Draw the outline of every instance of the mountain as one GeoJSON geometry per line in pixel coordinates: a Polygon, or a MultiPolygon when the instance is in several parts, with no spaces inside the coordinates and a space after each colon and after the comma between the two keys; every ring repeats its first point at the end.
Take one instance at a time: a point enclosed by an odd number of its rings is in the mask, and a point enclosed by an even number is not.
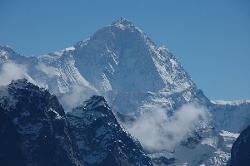
{"type": "MultiPolygon", "coordinates": [[[[109,25],[102,28],[85,40],[80,41],[72,46],[62,50],[35,57],[28,57],[18,54],[12,49],[6,46],[0,46],[0,79],[0,85],[7,85],[12,79],[25,78],[37,85],[45,88],[57,96],[66,112],[71,113],[71,109],[81,105],[82,109],[85,109],[81,102],[93,95],[100,95],[105,97],[118,121],[123,127],[127,127],[134,123],[140,124],[139,120],[149,113],[150,117],[158,117],[150,123],[141,123],[150,128],[154,124],[158,126],[156,131],[171,141],[172,135],[167,132],[170,131],[174,133],[182,139],[170,150],[161,148],[156,151],[147,151],[154,162],[159,165],[188,163],[191,165],[203,164],[208,165],[226,165],[229,158],[232,145],[241,131],[250,124],[250,101],[232,102],[213,101],[207,98],[203,92],[196,85],[177,59],[174,56],[165,46],[159,47],[139,28],[129,21],[123,18],[121,18],[109,25]],[[193,110],[201,110],[207,114],[205,119],[210,122],[193,124],[192,115],[200,121],[200,113],[196,114],[193,110]],[[190,113],[179,114],[187,104],[190,113]],[[160,110],[164,110],[164,114],[157,114],[160,110]],[[199,105],[191,108],[189,104],[199,105]],[[189,124],[185,124],[189,117],[189,124]],[[162,123],[158,124],[160,118],[162,123]],[[172,128],[168,127],[174,124],[172,128]]],[[[141,131],[137,131],[132,134],[138,138],[141,131]]],[[[139,139],[144,148],[148,150],[144,145],[143,140],[139,139]]],[[[147,132],[141,135],[147,137],[147,132]]],[[[152,131],[156,130],[151,128],[152,131]]]]}
{"type": "Polygon", "coordinates": [[[42,166],[47,165],[56,166],[60,165],[64,166],[83,166],[83,164],[89,166],[102,166],[106,165],[123,166],[131,165],[136,166],[145,165],[152,166],[150,159],[144,152],[140,143],[133,138],[121,127],[104,98],[99,96],[94,96],[66,115],[61,105],[55,96],[51,95],[47,90],[39,88],[31,83],[24,79],[20,79],[16,81],[12,81],[9,85],[0,88],[0,164],[8,166],[16,166],[14,165],[27,166],[33,165],[42,166]]]}
{"type": "Polygon", "coordinates": [[[37,58],[33,57],[29,57],[23,56],[14,51],[13,49],[8,46],[1,46],[0,44],[0,64],[1,64],[5,63],[9,61],[13,61],[17,63],[24,63],[26,64],[37,61],[37,58]]]}
{"type": "Polygon", "coordinates": [[[23,79],[11,82],[9,85],[0,89],[0,116],[1,120],[0,133],[0,161],[1,165],[11,166],[18,165],[29,166],[34,165],[41,166],[48,165],[55,166],[59,165],[66,166],[80,166],[82,165],[78,157],[76,146],[72,141],[70,132],[68,128],[68,123],[63,109],[56,97],[51,95],[48,91],[39,88],[23,79]]]}
{"type": "Polygon", "coordinates": [[[72,111],[67,113],[67,117],[69,121],[71,131],[72,131],[79,149],[81,158],[87,166],[104,166],[108,165],[121,166],[142,166],[140,165],[148,166],[152,165],[150,160],[143,151],[143,150],[139,142],[134,140],[119,124],[111,110],[106,101],[103,97],[99,96],[92,96],[89,100],[85,101],[83,105],[79,106],[72,111]]]}
{"type": "Polygon", "coordinates": [[[194,101],[205,103],[209,101],[192,81],[190,77],[175,57],[164,47],[157,47],[145,33],[131,22],[122,18],[103,28],[94,33],[89,39],[81,41],[69,48],[37,57],[39,58],[21,56],[9,48],[3,49],[1,58],[6,62],[10,61],[26,66],[27,74],[36,81],[39,85],[47,88],[53,93],[59,96],[73,93],[80,88],[88,95],[84,98],[88,98],[94,94],[99,94],[105,96],[115,111],[121,112],[125,114],[130,113],[135,113],[146,108],[150,109],[152,105],[158,104],[163,105],[168,109],[174,110],[184,104],[194,101]]]}
{"type": "MultiPolygon", "coordinates": [[[[164,47],[157,47],[145,33],[131,22],[122,18],[99,30],[86,40],[81,41],[69,48],[37,57],[25,57],[18,54],[8,47],[2,47],[0,52],[2,61],[6,62],[10,61],[25,66],[27,75],[34,80],[39,85],[47,88],[53,93],[57,95],[62,103],[69,110],[74,107],[69,104],[65,104],[69,96],[74,96],[79,95],[76,91],[84,91],[86,95],[78,97],[88,99],[92,94],[99,94],[105,96],[115,111],[118,111],[124,114],[134,114],[146,109],[149,109],[156,104],[162,105],[169,110],[175,110],[185,103],[189,103],[193,101],[200,103],[207,103],[209,101],[193,82],[190,77],[175,57],[164,47]]],[[[76,102],[75,106],[80,103],[76,102]]]]}
{"type": "Polygon", "coordinates": [[[174,109],[185,103],[195,100],[199,101],[208,99],[197,88],[189,76],[174,56],[164,47],[157,47],[155,43],[140,29],[131,22],[123,18],[122,18],[99,30],[86,40],[77,43],[74,47],[75,49],[73,53],[75,58],[76,66],[81,74],[95,87],[99,90],[102,95],[106,96],[108,100],[115,109],[123,113],[133,113],[137,111],[141,108],[148,107],[152,104],[158,103],[164,105],[170,109],[174,109]]]}
{"type": "Polygon", "coordinates": [[[39,82],[46,86],[50,91],[58,96],[66,111],[70,111],[74,107],[80,104],[82,101],[87,99],[93,95],[98,93],[96,89],[81,75],[75,65],[75,62],[72,51],[75,50],[72,48],[68,48],[63,50],[38,57],[39,64],[35,67],[39,70],[43,72],[43,78],[41,75],[35,76],[39,82]]]}
{"type": "Polygon", "coordinates": [[[219,101],[211,101],[210,108],[211,111],[213,115],[214,128],[215,127],[219,130],[224,130],[236,133],[239,133],[247,127],[250,123],[250,101],[248,100],[244,100],[226,101],[221,100],[219,101]]]}
{"type": "Polygon", "coordinates": [[[237,139],[233,145],[231,152],[231,155],[230,166],[245,166],[249,165],[250,161],[250,127],[249,125],[245,130],[242,131],[240,135],[237,139]]]}
{"type": "Polygon", "coordinates": [[[98,94],[97,90],[86,81],[84,77],[80,74],[75,66],[75,62],[70,51],[72,50],[67,49],[38,57],[26,57],[19,54],[14,51],[14,50],[7,46],[0,46],[0,67],[1,69],[0,76],[4,79],[0,80],[0,85],[5,85],[9,84],[12,80],[24,78],[30,82],[44,88],[49,89],[49,91],[57,96],[67,111],[71,110],[75,106],[79,104],[83,100],[88,98],[94,94],[98,94]],[[76,100],[76,98],[80,98],[82,100],[76,100]],[[69,98],[71,99],[69,102],[69,98]]]}

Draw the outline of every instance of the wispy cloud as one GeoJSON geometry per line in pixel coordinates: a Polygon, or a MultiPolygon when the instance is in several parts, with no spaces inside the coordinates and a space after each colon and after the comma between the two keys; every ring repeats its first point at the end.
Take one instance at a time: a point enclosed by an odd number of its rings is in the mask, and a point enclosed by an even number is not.
{"type": "Polygon", "coordinates": [[[75,107],[79,105],[83,102],[91,97],[91,96],[96,95],[99,93],[94,89],[92,87],[81,85],[83,86],[78,86],[76,85],[71,89],[69,93],[63,94],[59,99],[61,102],[66,112],[70,111],[75,107]]]}
{"type": "Polygon", "coordinates": [[[145,113],[140,116],[133,124],[127,125],[129,132],[137,138],[142,144],[144,148],[150,151],[154,151],[167,150],[172,151],[176,145],[180,143],[183,140],[195,130],[195,128],[199,127],[201,123],[208,122],[209,118],[208,110],[203,107],[193,104],[185,105],[175,112],[171,117],[167,116],[166,112],[163,108],[159,106],[155,106],[152,110],[145,113]]]}
{"type": "Polygon", "coordinates": [[[50,78],[54,77],[59,75],[59,71],[54,67],[48,66],[42,63],[39,63],[36,67],[37,70],[41,71],[45,74],[50,78]]]}
{"type": "MultiPolygon", "coordinates": [[[[40,71],[44,73],[46,77],[45,76],[46,80],[42,80],[38,78],[34,80],[28,73],[27,67],[25,65],[17,64],[13,62],[7,62],[2,65],[0,69],[0,86],[5,86],[11,83],[12,80],[15,80],[24,78],[28,80],[30,82],[40,87],[44,88],[48,87],[47,82],[45,82],[49,80],[56,81],[57,77],[61,77],[59,76],[59,72],[56,68],[43,64],[38,64],[35,68],[40,71]]],[[[69,92],[65,93],[55,93],[55,94],[58,98],[66,111],[71,111],[72,109],[73,108],[77,106],[92,96],[98,94],[97,90],[93,87],[86,81],[84,80],[81,85],[71,85],[69,92]]],[[[53,88],[48,90],[53,91],[53,88]]]]}
{"type": "Polygon", "coordinates": [[[23,65],[17,64],[13,62],[7,62],[2,65],[0,71],[0,85],[7,85],[13,80],[21,79],[24,78],[28,80],[30,82],[36,84],[36,80],[35,82],[27,73],[27,70],[25,66],[23,65]]]}

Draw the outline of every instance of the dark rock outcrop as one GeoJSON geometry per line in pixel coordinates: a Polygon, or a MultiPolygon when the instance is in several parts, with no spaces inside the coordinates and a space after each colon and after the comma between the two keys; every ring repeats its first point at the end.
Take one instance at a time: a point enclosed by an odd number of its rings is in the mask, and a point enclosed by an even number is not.
{"type": "Polygon", "coordinates": [[[141,165],[146,166],[152,165],[150,159],[145,155],[139,142],[135,141],[129,134],[122,129],[104,98],[99,96],[93,96],[92,98],[86,101],[83,105],[76,108],[71,112],[67,113],[67,117],[69,121],[72,132],[75,138],[80,151],[80,156],[81,158],[87,166],[137,166],[141,165]]]}
{"type": "Polygon", "coordinates": [[[243,131],[242,131],[240,135],[237,139],[233,145],[231,152],[231,156],[230,165],[233,166],[246,166],[250,165],[250,126],[249,126],[243,131]]]}
{"type": "Polygon", "coordinates": [[[0,165],[11,166],[27,166],[78,166],[82,165],[77,155],[77,149],[72,141],[70,132],[68,128],[68,123],[63,109],[56,97],[52,95],[47,91],[32,84],[23,79],[14,81],[9,85],[0,89],[0,165]]]}

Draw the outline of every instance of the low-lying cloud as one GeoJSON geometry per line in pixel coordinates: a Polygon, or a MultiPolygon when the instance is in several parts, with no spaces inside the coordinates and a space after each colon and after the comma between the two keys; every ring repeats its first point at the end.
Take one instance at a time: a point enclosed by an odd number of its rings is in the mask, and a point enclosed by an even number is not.
{"type": "Polygon", "coordinates": [[[61,102],[66,112],[70,111],[77,106],[78,106],[86,100],[90,98],[92,96],[98,94],[96,90],[94,88],[87,86],[81,85],[83,86],[75,86],[71,89],[69,93],[63,94],[59,99],[61,102]]]}
{"type": "Polygon", "coordinates": [[[127,125],[128,131],[138,139],[146,150],[153,151],[158,151],[165,150],[172,151],[177,144],[178,144],[194,131],[198,127],[203,123],[209,122],[209,115],[207,110],[203,107],[193,104],[185,105],[178,110],[170,117],[166,114],[166,110],[159,106],[155,106],[151,111],[146,112],[139,117],[133,124],[127,125]]]}
{"type": "Polygon", "coordinates": [[[12,80],[15,80],[24,78],[28,80],[30,82],[36,84],[36,82],[27,74],[27,70],[25,66],[23,65],[18,64],[11,62],[7,62],[2,65],[0,69],[0,86],[4,86],[10,84],[12,80]]]}
{"type": "MultiPolygon", "coordinates": [[[[0,68],[0,86],[5,86],[11,83],[12,80],[22,79],[24,78],[28,80],[30,82],[42,88],[48,88],[48,81],[55,81],[55,84],[60,75],[58,70],[55,68],[41,63],[34,67],[38,70],[45,74],[46,78],[45,80],[38,79],[38,78],[34,80],[28,73],[27,67],[24,65],[15,63],[10,61],[3,64],[0,68]]],[[[98,94],[97,90],[93,87],[92,87],[85,79],[81,85],[72,85],[68,93],[62,93],[55,91],[53,92],[53,88],[48,90],[54,93],[58,98],[63,106],[65,111],[70,111],[75,107],[82,103],[84,101],[88,99],[93,95],[98,94]]]]}
{"type": "Polygon", "coordinates": [[[54,77],[59,75],[59,71],[54,67],[48,66],[42,63],[39,63],[36,67],[36,69],[42,72],[48,76],[50,78],[54,77]]]}

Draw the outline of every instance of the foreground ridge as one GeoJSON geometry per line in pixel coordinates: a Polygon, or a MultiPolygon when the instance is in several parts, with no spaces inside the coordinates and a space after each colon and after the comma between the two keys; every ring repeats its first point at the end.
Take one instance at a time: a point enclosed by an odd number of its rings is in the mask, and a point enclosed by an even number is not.
{"type": "Polygon", "coordinates": [[[139,142],[135,141],[128,133],[123,130],[113,114],[104,97],[98,96],[93,96],[82,105],[76,108],[71,112],[66,113],[70,123],[70,128],[73,132],[73,134],[79,147],[81,159],[89,166],[97,165],[99,166],[112,165],[116,166],[120,165],[125,166],[129,165],[133,166],[146,165],[150,166],[152,165],[149,158],[145,155],[139,142]]]}
{"type": "Polygon", "coordinates": [[[32,84],[25,79],[13,81],[7,86],[0,88],[0,165],[23,166],[33,165],[42,166],[47,165],[56,166],[60,165],[65,166],[99,166],[104,165],[125,166],[129,165],[134,166],[145,165],[152,166],[150,159],[145,155],[139,142],[134,140],[129,134],[122,129],[104,98],[100,96],[93,96],[82,105],[76,108],[66,116],[62,107],[55,96],[51,95],[48,91],[32,84]]]}
{"type": "Polygon", "coordinates": [[[0,134],[0,165],[24,166],[33,165],[41,166],[48,165],[55,166],[59,165],[66,166],[83,166],[78,158],[76,146],[72,141],[68,127],[68,123],[63,109],[56,97],[52,95],[47,91],[36,86],[28,82],[24,79],[14,81],[6,87],[1,87],[0,94],[0,119],[1,117],[0,134]],[[14,156],[17,160],[13,160],[14,156]]]}

